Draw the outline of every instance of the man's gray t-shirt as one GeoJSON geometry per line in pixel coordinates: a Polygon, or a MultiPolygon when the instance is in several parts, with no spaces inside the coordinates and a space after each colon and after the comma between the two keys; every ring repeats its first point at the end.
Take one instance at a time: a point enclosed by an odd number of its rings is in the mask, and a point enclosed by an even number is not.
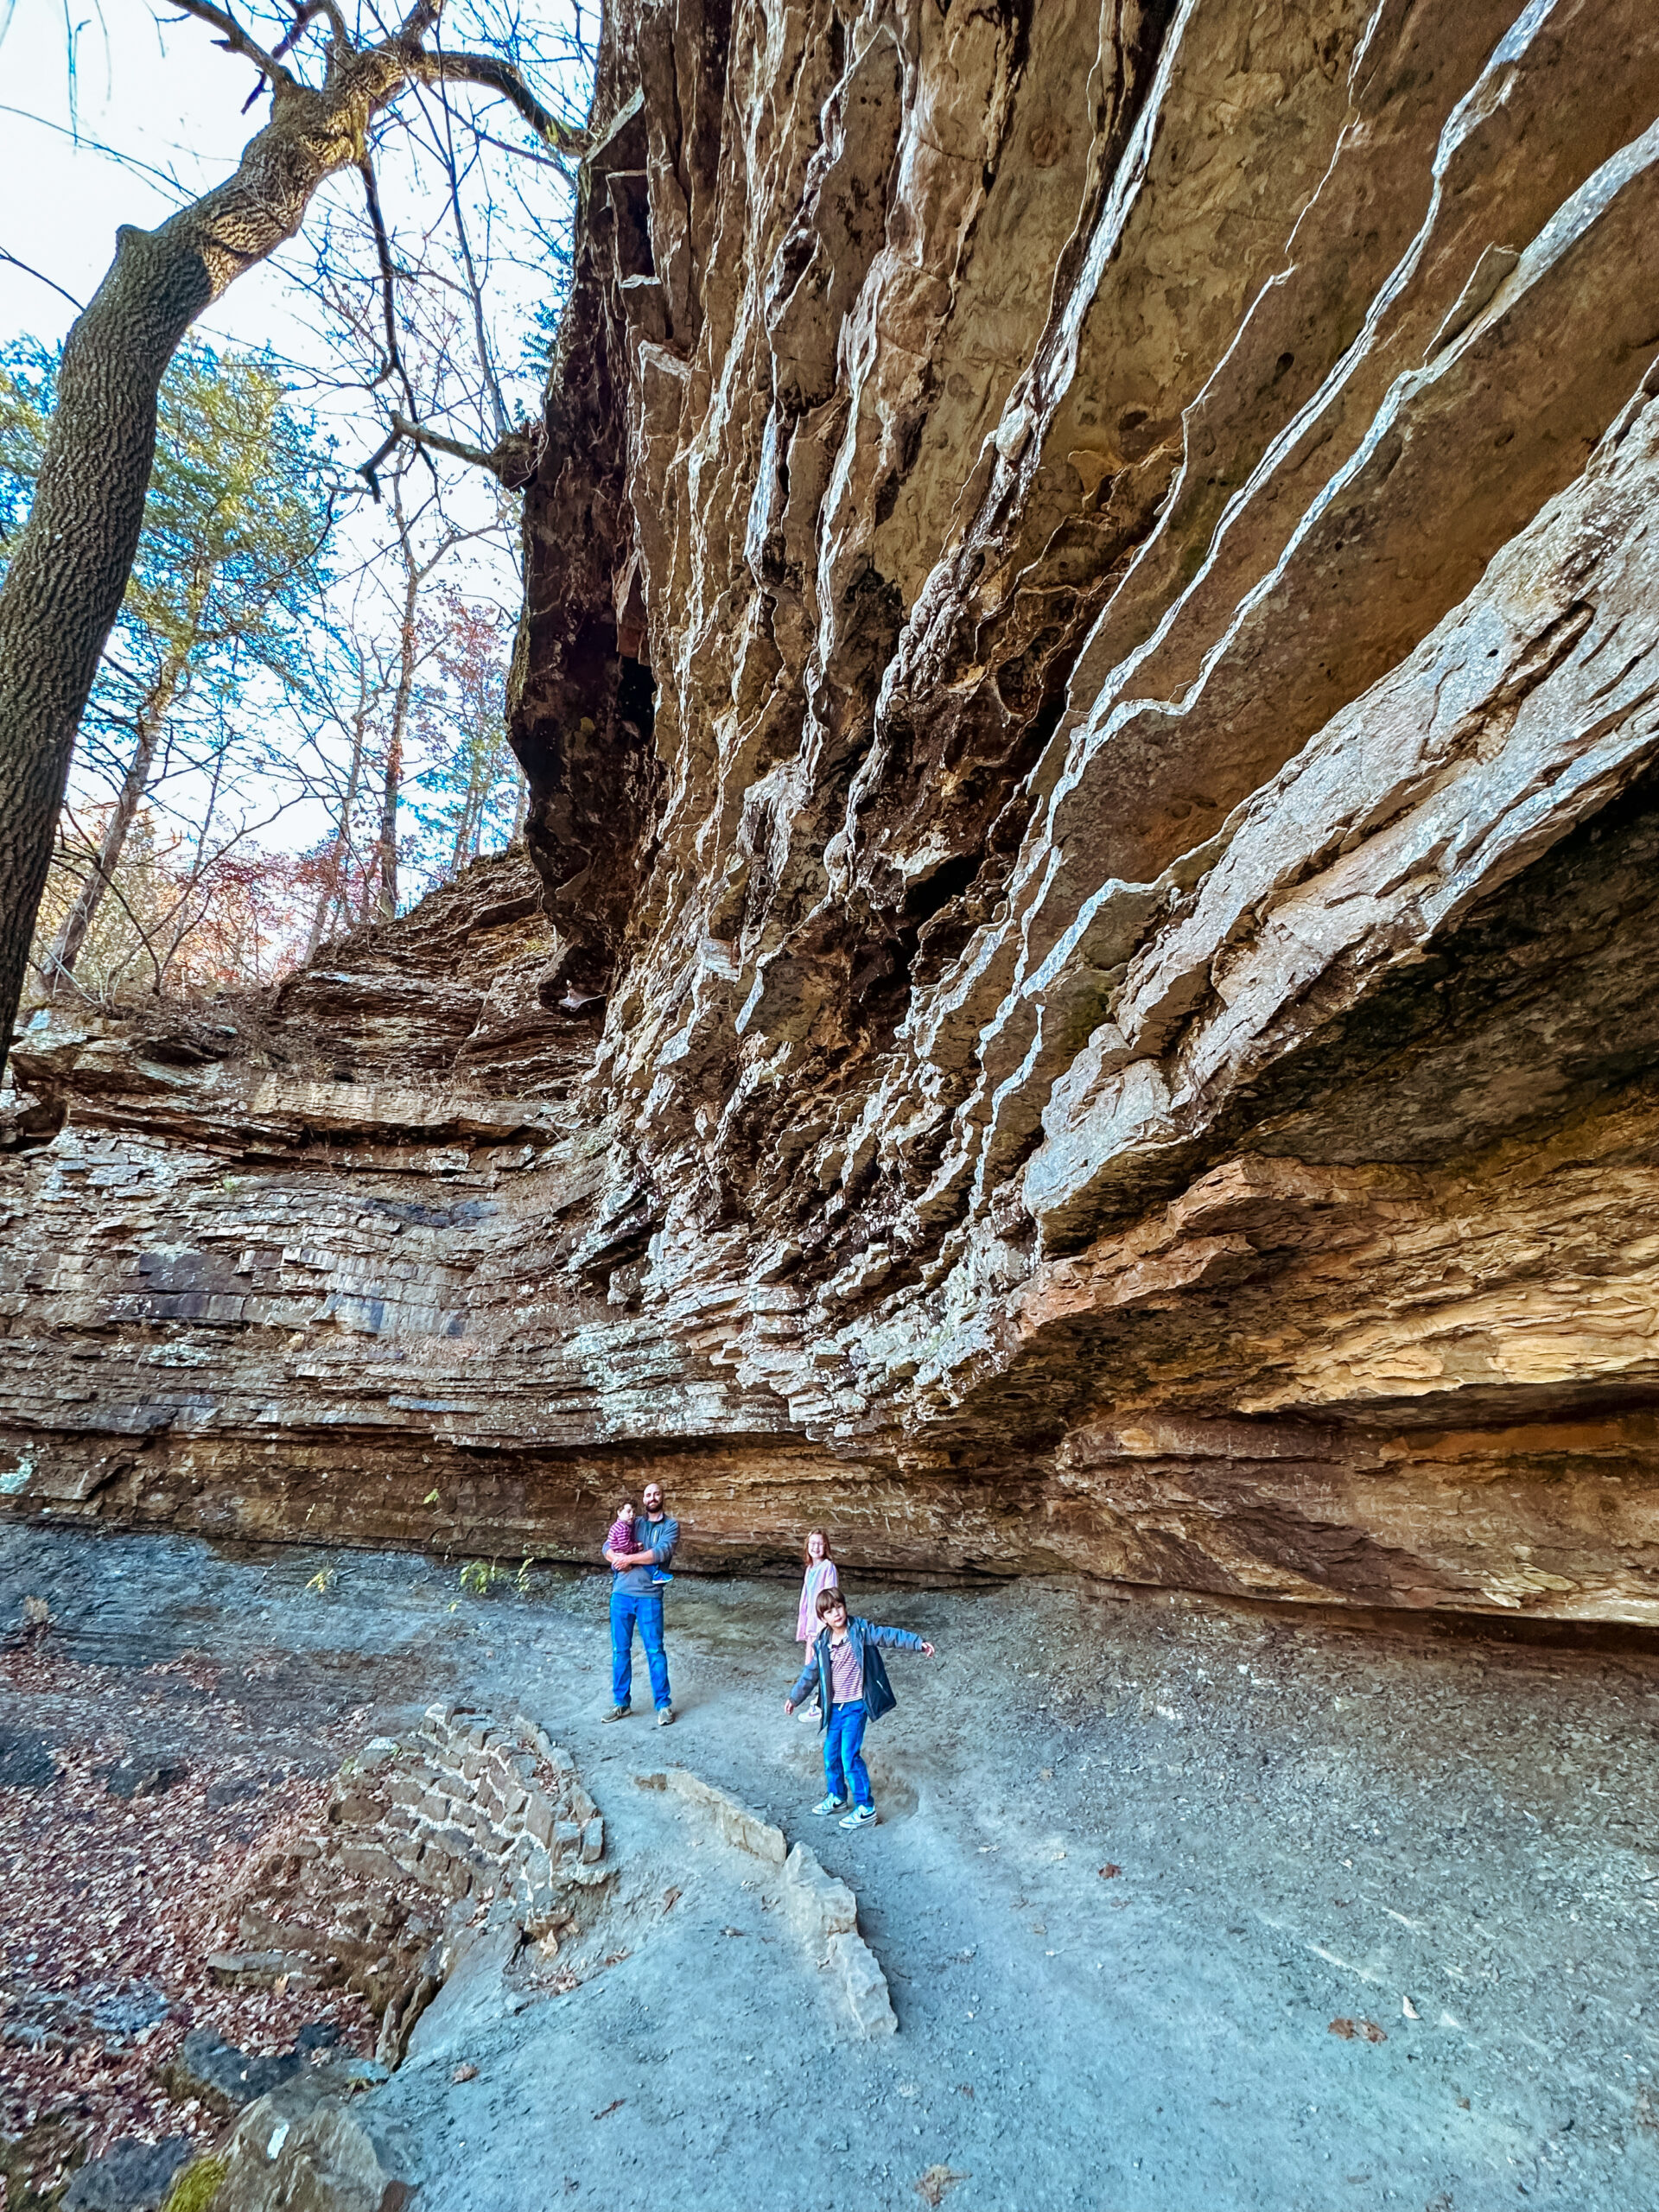
{"type": "MultiPolygon", "coordinates": [[[[652,1549],[658,1568],[668,1569],[677,1541],[677,1522],[666,1514],[655,1522],[644,1516],[635,1517],[633,1548],[637,1550],[652,1549]]],[[[613,1574],[613,1590],[637,1595],[659,1593],[661,1586],[653,1583],[652,1567],[637,1567],[613,1574]]]]}

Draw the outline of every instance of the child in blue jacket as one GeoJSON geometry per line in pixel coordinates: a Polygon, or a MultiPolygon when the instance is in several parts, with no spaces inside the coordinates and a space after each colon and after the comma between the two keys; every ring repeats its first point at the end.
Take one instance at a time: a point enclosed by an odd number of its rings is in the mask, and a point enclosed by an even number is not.
{"type": "Polygon", "coordinates": [[[816,1685],[824,1738],[825,1798],[811,1809],[820,1816],[844,1814],[839,1826],[853,1830],[876,1821],[868,1774],[860,1750],[867,1724],[891,1710],[896,1703],[878,1647],[884,1645],[934,1656],[934,1645],[902,1629],[878,1626],[861,1618],[849,1618],[843,1592],[833,1586],[819,1592],[816,1609],[822,1625],[801,1674],[784,1703],[789,1715],[816,1685]]]}

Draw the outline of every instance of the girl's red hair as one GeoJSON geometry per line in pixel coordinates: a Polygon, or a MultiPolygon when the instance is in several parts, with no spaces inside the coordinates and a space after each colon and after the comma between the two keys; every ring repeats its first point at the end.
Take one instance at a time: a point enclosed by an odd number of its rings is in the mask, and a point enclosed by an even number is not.
{"type": "Polygon", "coordinates": [[[823,1558],[827,1560],[833,1560],[833,1554],[830,1541],[827,1530],[820,1528],[808,1529],[804,1544],[804,1562],[809,1567],[814,1564],[810,1547],[810,1539],[812,1535],[817,1534],[823,1537],[824,1545],[823,1558]]]}

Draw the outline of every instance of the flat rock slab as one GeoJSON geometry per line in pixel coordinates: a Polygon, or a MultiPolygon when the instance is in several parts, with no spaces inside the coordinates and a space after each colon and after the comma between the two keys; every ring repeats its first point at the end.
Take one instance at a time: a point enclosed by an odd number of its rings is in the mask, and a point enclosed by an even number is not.
{"type": "Polygon", "coordinates": [[[791,1850],[782,1830],[683,1767],[634,1776],[639,1787],[675,1794],[703,1816],[721,1841],[785,1870],[782,1910],[791,1929],[807,1943],[819,1967],[830,1972],[856,2031],[864,2035],[893,2035],[898,2026],[885,1976],[873,1952],[857,1931],[857,1899],[849,1885],[829,1875],[813,1853],[798,1842],[791,1850]]]}
{"type": "Polygon", "coordinates": [[[103,1776],[109,1794],[124,1800],[162,1794],[183,1780],[189,1770],[183,1761],[149,1758],[141,1753],[125,1757],[111,1766],[103,1776]]]}
{"type": "Polygon", "coordinates": [[[409,2038],[407,2056],[412,2060],[427,2061],[467,2045],[469,2040],[498,2024],[509,2012],[502,1976],[523,1942],[522,1926],[510,1918],[499,1924],[467,1932],[446,1972],[442,1988],[420,2015],[409,2038]]]}
{"type": "Polygon", "coordinates": [[[300,2072],[308,2062],[302,2050],[280,2055],[251,2055],[226,2042],[213,2028],[192,2030],[168,2069],[165,2080],[170,2094],[181,2101],[194,2095],[210,2110],[230,2118],[300,2072]]]}
{"type": "Polygon", "coordinates": [[[187,2137],[173,2137],[152,2144],[130,2139],[117,2142],[103,2157],[88,2162],[77,2173],[62,2199],[63,2212],[159,2212],[178,2172],[190,2159],[194,2147],[187,2137]]]}
{"type": "Polygon", "coordinates": [[[27,1730],[0,1729],[0,1788],[34,1790],[50,1788],[57,1778],[57,1770],[46,1737],[27,1730]]]}
{"type": "Polygon", "coordinates": [[[0,2043],[23,2049],[45,2047],[67,2050],[94,2039],[108,2049],[118,2049],[166,2018],[170,2008],[168,1998],[152,1985],[140,1981],[121,1988],[13,1989],[6,2017],[0,2027],[0,2043]]]}

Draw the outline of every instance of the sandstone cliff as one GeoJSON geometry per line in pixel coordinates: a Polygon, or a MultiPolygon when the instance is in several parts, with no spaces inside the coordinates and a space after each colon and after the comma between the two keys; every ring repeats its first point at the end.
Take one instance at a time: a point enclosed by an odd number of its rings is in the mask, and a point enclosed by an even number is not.
{"type": "Polygon", "coordinates": [[[525,518],[527,580],[512,726],[533,789],[529,849],[296,979],[251,1037],[188,1024],[45,1026],[18,1052],[1,1406],[13,1509],[591,1556],[616,1482],[665,1474],[702,1566],[783,1555],[807,1517],[832,1519],[851,1563],[920,1572],[1065,1567],[1267,1596],[1659,1621],[1659,23],[1646,0],[1287,5],[1217,0],[997,7],[620,0],[607,24],[576,268],[525,518]]]}

